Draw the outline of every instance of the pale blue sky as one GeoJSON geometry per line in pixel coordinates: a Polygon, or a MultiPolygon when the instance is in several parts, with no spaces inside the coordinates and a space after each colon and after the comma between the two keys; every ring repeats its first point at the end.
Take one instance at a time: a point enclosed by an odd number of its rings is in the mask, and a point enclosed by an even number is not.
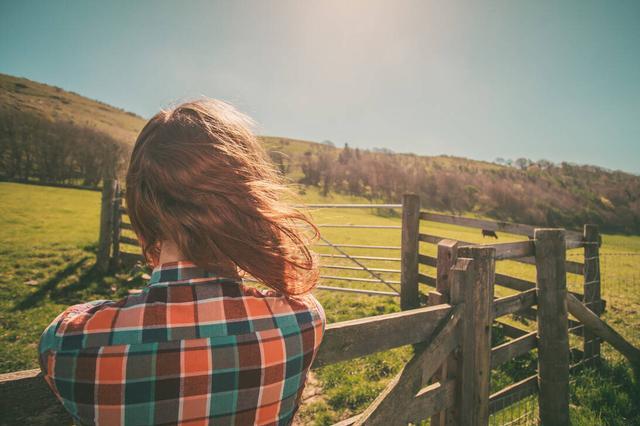
{"type": "Polygon", "coordinates": [[[0,72],[21,76],[68,89],[148,117],[172,101],[203,95],[225,99],[256,119],[259,133],[366,147],[385,147],[397,151],[431,155],[448,154],[487,160],[522,157],[593,164],[640,173],[640,1],[353,1],[174,1],[0,1],[0,72]]]}

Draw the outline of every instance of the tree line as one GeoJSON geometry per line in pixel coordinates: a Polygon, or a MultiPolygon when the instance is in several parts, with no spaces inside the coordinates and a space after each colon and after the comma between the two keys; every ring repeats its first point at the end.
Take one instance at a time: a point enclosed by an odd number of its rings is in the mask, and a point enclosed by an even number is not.
{"type": "Polygon", "coordinates": [[[34,180],[43,183],[80,185],[90,187],[97,187],[104,176],[115,177],[123,165],[124,155],[127,150],[126,146],[109,135],[89,127],[66,121],[52,121],[35,114],[9,109],[0,109],[0,178],[7,180],[28,181],[34,180]]]}
{"type": "Polygon", "coordinates": [[[640,233],[640,177],[619,171],[611,171],[599,167],[578,165],[564,162],[557,165],[547,160],[533,161],[520,158],[512,167],[452,157],[427,157],[408,154],[396,154],[381,150],[374,151],[353,149],[346,145],[341,150],[325,145],[315,151],[307,150],[299,161],[302,174],[301,183],[320,187],[322,193],[326,194],[332,191],[396,203],[406,191],[420,194],[423,208],[449,212],[456,214],[471,212],[502,220],[546,226],[559,226],[578,230],[584,223],[596,223],[609,232],[640,233]]]}

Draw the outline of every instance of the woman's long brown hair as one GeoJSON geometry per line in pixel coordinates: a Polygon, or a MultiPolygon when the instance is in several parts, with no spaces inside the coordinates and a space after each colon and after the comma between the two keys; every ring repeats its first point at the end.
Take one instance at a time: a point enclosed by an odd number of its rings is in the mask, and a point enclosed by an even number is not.
{"type": "Polygon", "coordinates": [[[135,142],[126,179],[126,202],[132,226],[140,241],[145,258],[154,267],[159,261],[160,244],[164,241],[173,241],[186,259],[205,269],[236,276],[245,272],[266,285],[287,295],[298,295],[308,292],[316,285],[319,273],[317,255],[309,249],[309,244],[320,235],[308,214],[282,199],[294,195],[269,160],[261,144],[252,132],[250,120],[225,102],[203,99],[182,104],[172,109],[161,111],[146,124],[135,142]]]}

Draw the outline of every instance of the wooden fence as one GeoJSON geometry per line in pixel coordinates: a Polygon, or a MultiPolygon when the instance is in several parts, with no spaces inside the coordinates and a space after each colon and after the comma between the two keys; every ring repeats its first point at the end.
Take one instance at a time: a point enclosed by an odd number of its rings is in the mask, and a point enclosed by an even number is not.
{"type": "MultiPolygon", "coordinates": [[[[584,236],[558,229],[537,229],[527,226],[440,215],[421,211],[417,196],[405,195],[403,203],[401,286],[400,293],[402,311],[327,325],[324,339],[314,363],[315,368],[407,345],[414,345],[414,355],[384,390],[364,412],[339,423],[339,425],[400,425],[431,418],[431,425],[487,425],[491,413],[501,409],[499,402],[512,395],[539,395],[539,418],[544,425],[569,425],[569,378],[570,366],[569,333],[584,327],[593,338],[585,342],[583,363],[596,358],[601,340],[607,341],[629,359],[635,369],[640,365],[640,352],[597,317],[603,306],[594,287],[597,277],[585,265],[566,261],[566,248],[585,247],[585,256],[597,259],[597,229],[586,226],[584,236]],[[525,235],[532,238],[514,243],[475,245],[421,233],[419,224],[422,220],[452,223],[525,235]],[[491,370],[533,349],[538,350],[538,370],[536,374],[495,393],[490,393],[491,370]],[[492,325],[507,314],[534,312],[537,328],[532,332],[506,327],[512,340],[492,348],[492,325]],[[535,283],[495,273],[496,262],[508,259],[536,265],[535,283]],[[584,274],[586,291],[583,295],[567,292],[566,273],[584,274]],[[420,254],[420,241],[437,244],[437,258],[420,254]],[[504,286],[518,292],[506,297],[494,298],[494,286],[504,286]],[[436,267],[436,278],[420,272],[420,264],[436,267]],[[420,286],[428,287],[427,307],[420,304],[420,286]],[[569,314],[579,321],[570,321],[569,314]]],[[[0,375],[0,399],[3,403],[3,415],[13,418],[23,417],[26,423],[37,424],[39,418],[47,418],[45,424],[65,424],[69,419],[35,370],[0,375]]],[[[116,220],[114,215],[103,214],[103,220],[116,220]]]]}

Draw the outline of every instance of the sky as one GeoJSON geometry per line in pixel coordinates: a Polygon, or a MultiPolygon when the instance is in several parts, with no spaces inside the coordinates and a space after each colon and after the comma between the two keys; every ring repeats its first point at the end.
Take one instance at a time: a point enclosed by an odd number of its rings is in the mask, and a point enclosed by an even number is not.
{"type": "Polygon", "coordinates": [[[522,157],[593,164],[640,174],[640,1],[376,1],[100,1],[58,1],[0,0],[0,72],[58,86],[136,113],[146,118],[174,103],[203,95],[228,101],[257,121],[257,133],[318,141],[363,148],[381,148],[427,155],[453,155],[485,160],[522,157]]]}

